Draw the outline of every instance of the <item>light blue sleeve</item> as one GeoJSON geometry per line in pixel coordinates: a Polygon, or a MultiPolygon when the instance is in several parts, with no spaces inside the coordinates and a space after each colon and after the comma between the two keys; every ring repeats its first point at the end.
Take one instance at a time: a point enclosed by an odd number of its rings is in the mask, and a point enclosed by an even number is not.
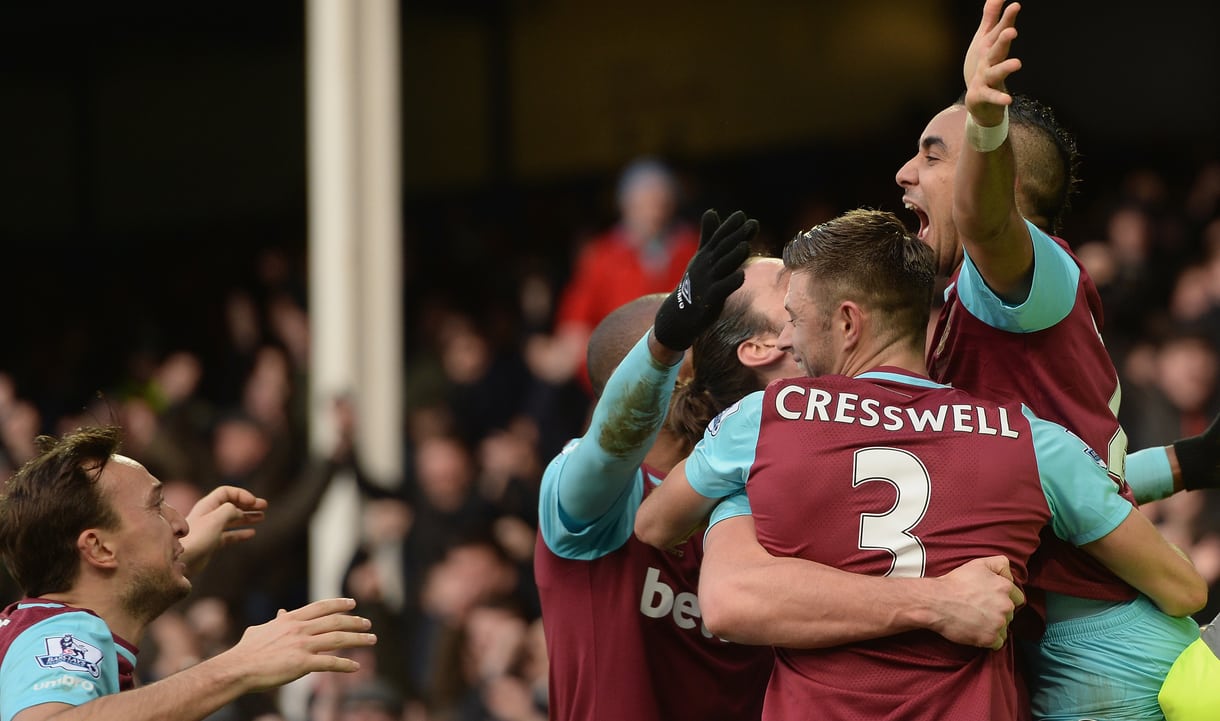
{"type": "Polygon", "coordinates": [[[1174,480],[1166,448],[1162,446],[1145,449],[1128,455],[1126,459],[1126,472],[1125,477],[1138,503],[1143,504],[1171,496],[1174,492],[1174,480]]]}
{"type": "Polygon", "coordinates": [[[1073,545],[1081,546],[1104,537],[1118,527],[1135,508],[1119,494],[1117,483],[1113,480],[1099,455],[1079,438],[1062,426],[1038,418],[1023,405],[1022,410],[1029,420],[1043,490],[1052,514],[1051,525],[1056,535],[1073,545]]]}
{"type": "Polygon", "coordinates": [[[615,369],[595,407],[588,431],[579,439],[573,440],[549,463],[542,480],[539,499],[540,528],[544,542],[556,554],[566,558],[589,559],[600,557],[622,546],[633,532],[634,517],[643,496],[641,465],[665,419],[680,365],[668,367],[656,362],[648,348],[648,334],[644,335],[615,369]]]}
{"type": "Polygon", "coordinates": [[[751,394],[726,409],[710,422],[707,430],[686,461],[685,472],[692,489],[708,498],[725,498],[743,490],[754,462],[760,423],[763,392],[759,391],[751,394]]]}
{"type": "Polygon", "coordinates": [[[708,530],[718,522],[734,517],[752,515],[752,510],[745,489],[723,499],[713,510],[709,517],[708,530]]]}
{"type": "Polygon", "coordinates": [[[109,630],[101,619],[83,611],[55,615],[31,626],[13,640],[0,665],[0,721],[10,721],[16,714],[29,707],[52,702],[78,706],[103,696],[118,693],[118,669],[115,644],[109,630]]]}
{"type": "Polygon", "coordinates": [[[637,465],[630,477],[630,483],[607,512],[590,524],[576,524],[565,518],[557,493],[559,478],[566,476],[578,477],[587,472],[575,467],[572,462],[575,452],[580,445],[589,441],[578,439],[572,441],[550,463],[544,473],[540,488],[539,527],[543,540],[551,551],[560,557],[577,560],[590,560],[602,557],[621,547],[633,533],[636,512],[642,502],[644,487],[643,471],[637,465]]]}
{"type": "Polygon", "coordinates": [[[993,294],[967,252],[957,282],[958,297],[968,312],[994,328],[1015,333],[1028,333],[1050,328],[1068,316],[1075,304],[1080,273],[1079,267],[1065,250],[1041,230],[1026,220],[1034,250],[1034,272],[1030,292],[1025,301],[1018,305],[1009,305],[993,294]]]}

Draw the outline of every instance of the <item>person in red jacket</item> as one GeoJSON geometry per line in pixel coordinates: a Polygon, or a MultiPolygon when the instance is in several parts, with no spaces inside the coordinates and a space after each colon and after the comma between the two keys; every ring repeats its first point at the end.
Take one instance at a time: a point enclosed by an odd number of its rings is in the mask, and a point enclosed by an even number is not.
{"type": "Polygon", "coordinates": [[[552,336],[536,336],[527,346],[526,358],[534,375],[549,383],[562,384],[574,378],[591,393],[585,361],[586,346],[593,328],[612,311],[628,302],[644,295],[672,290],[680,280],[698,245],[698,231],[676,215],[677,187],[673,174],[663,163],[651,158],[641,158],[628,165],[621,175],[617,194],[620,218],[615,225],[590,241],[579,253],[569,280],[559,297],[552,336]]]}

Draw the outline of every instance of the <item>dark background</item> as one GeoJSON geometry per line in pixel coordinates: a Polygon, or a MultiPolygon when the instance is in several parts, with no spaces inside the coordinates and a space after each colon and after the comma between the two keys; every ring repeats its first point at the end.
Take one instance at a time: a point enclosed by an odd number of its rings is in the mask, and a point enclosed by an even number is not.
{"type": "MultiPolygon", "coordinates": [[[[424,0],[402,4],[404,212],[408,317],[415,323],[420,301],[462,287],[475,304],[512,294],[521,269],[537,266],[562,283],[576,239],[612,221],[614,176],[632,157],[650,152],[671,160],[685,180],[688,218],[705,205],[741,207],[760,218],[773,243],[781,242],[820,206],[840,210],[863,205],[901,211],[893,173],[912,152],[925,121],[961,90],[960,61],[982,6],[977,0],[859,0],[855,2],[498,2],[424,0]]],[[[148,3],[13,3],[0,5],[0,140],[0,239],[3,243],[5,332],[0,366],[48,410],[76,403],[123,372],[132,349],[189,348],[205,354],[216,342],[224,290],[247,282],[260,249],[283,248],[304,259],[306,231],[305,3],[266,2],[148,3]]],[[[1085,158],[1078,207],[1101,207],[1120,173],[1147,165],[1176,178],[1217,155],[1220,9],[1214,3],[1173,0],[1144,4],[1032,0],[1023,8],[1015,52],[1026,64],[1010,85],[1050,103],[1077,136],[1085,158]]],[[[1086,213],[1071,222],[1074,242],[1098,231],[1086,213]]]]}

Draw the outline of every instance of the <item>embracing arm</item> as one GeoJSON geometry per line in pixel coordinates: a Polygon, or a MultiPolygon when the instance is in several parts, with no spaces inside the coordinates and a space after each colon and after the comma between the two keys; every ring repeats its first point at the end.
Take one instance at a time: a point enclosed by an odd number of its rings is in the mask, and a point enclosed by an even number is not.
{"type": "Polygon", "coordinates": [[[1038,418],[1023,406],[1022,411],[1028,419],[1045,495],[1051,511],[1051,526],[1056,535],[1091,555],[1121,579],[1149,597],[1167,614],[1181,617],[1198,611],[1207,601],[1207,584],[1183,553],[1165,539],[1148,518],[1119,495],[1117,481],[1084,442],[1058,425],[1038,418]]]}
{"type": "Polygon", "coordinates": [[[635,526],[635,536],[643,542],[663,550],[679,545],[704,523],[719,499],[706,498],[694,490],[687,479],[684,460],[678,463],[670,472],[664,481],[643,501],[636,515],[635,526]]]}
{"type": "Polygon", "coordinates": [[[1020,68],[1020,60],[1007,57],[1016,34],[1015,19],[1020,6],[1014,3],[1003,9],[1003,0],[988,0],[979,28],[972,41],[965,66],[967,122],[965,136],[959,153],[954,188],[954,222],[964,247],[991,289],[1002,299],[1013,304],[1023,302],[1030,288],[1033,265],[1033,247],[1028,230],[1018,208],[1015,194],[1016,172],[1011,141],[1007,139],[1007,107],[1013,100],[1003,87],[1007,77],[1020,68]],[[1004,140],[995,145],[996,137],[1004,140]]]}
{"type": "Polygon", "coordinates": [[[706,534],[699,590],[701,612],[709,630],[721,638],[742,643],[800,648],[820,648],[882,637],[917,629],[929,629],[957,643],[995,649],[1003,645],[1015,608],[1025,601],[1022,593],[1012,582],[1008,559],[1002,556],[975,559],[939,578],[882,578],[851,573],[803,559],[771,556],[758,542],[752,517],[744,514],[716,522],[706,534]]]}
{"type": "Polygon", "coordinates": [[[1182,617],[1195,613],[1206,605],[1208,592],[1207,584],[1184,553],[1167,541],[1146,516],[1132,508],[1124,521],[1107,535],[1081,547],[1130,585],[1148,596],[1168,615],[1182,617]]]}

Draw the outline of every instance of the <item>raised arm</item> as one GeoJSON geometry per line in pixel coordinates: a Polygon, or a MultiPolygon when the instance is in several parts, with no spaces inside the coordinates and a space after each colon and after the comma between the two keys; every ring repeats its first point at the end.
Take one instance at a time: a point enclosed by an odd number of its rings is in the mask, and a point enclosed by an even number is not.
{"type": "Polygon", "coordinates": [[[566,471],[559,483],[558,498],[563,514],[577,523],[589,523],[606,513],[625,492],[652,444],[666,416],[678,368],[684,354],[698,334],[715,322],[727,297],[744,282],[744,272],[739,268],[749,254],[749,240],[757,231],[757,223],[738,210],[722,223],[715,211],[709,210],[703,215],[700,246],[679,285],[660,305],[647,341],[647,352],[638,344],[612,375],[596,407],[589,430],[567,463],[580,466],[580,473],[566,471]]]}
{"type": "Polygon", "coordinates": [[[771,556],[757,541],[752,516],[740,515],[716,522],[705,535],[705,553],[701,569],[699,595],[702,616],[709,630],[724,639],[742,643],[800,648],[819,648],[883,637],[915,629],[933,630],[953,642],[995,649],[1003,645],[1015,608],[1024,602],[1024,596],[1012,582],[1008,559],[1002,556],[975,559],[939,578],[887,578],[854,574],[803,559],[771,556]]]}
{"type": "Polygon", "coordinates": [[[1033,245],[1017,206],[1015,193],[1016,171],[1012,146],[1008,138],[1008,107],[1013,99],[1005,89],[1006,78],[1021,67],[1020,59],[1008,57],[1012,41],[1016,37],[1015,20],[1020,8],[1018,2],[1003,8],[1004,0],[987,0],[979,27],[971,43],[964,66],[966,86],[965,104],[967,111],[965,135],[958,157],[954,189],[954,222],[961,242],[989,286],[1001,299],[1014,304],[1024,301],[1029,292],[1033,266],[1033,245]]]}
{"type": "Polygon", "coordinates": [[[579,443],[569,451],[556,479],[558,503],[564,515],[575,524],[587,525],[605,514],[628,489],[664,420],[683,354],[661,346],[649,335],[634,346],[611,376],[597,404],[588,430],[579,443]]]}

